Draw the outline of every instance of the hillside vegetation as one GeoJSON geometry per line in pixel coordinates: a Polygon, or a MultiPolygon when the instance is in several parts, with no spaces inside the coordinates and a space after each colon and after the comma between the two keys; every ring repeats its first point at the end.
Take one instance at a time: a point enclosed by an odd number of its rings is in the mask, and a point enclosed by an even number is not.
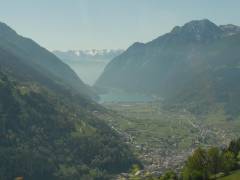
{"type": "Polygon", "coordinates": [[[81,94],[85,96],[93,97],[94,95],[91,89],[84,84],[69,66],[65,64],[53,54],[46,49],[42,47],[32,40],[28,38],[23,37],[15,32],[15,31],[5,24],[0,22],[0,59],[1,57],[0,65],[5,68],[8,69],[10,73],[20,80],[29,81],[34,81],[39,83],[43,86],[56,90],[65,90],[70,91],[75,94],[81,94]]]}
{"type": "Polygon", "coordinates": [[[110,129],[107,125],[87,111],[88,109],[83,109],[80,104],[74,104],[41,87],[33,85],[28,86],[9,81],[6,75],[0,73],[0,111],[1,115],[0,122],[1,126],[0,137],[0,179],[10,180],[18,176],[22,176],[28,179],[52,179],[75,179],[86,178],[93,179],[100,178],[105,179],[110,174],[128,170],[135,161],[127,146],[122,143],[117,134],[110,129]]]}
{"type": "Polygon", "coordinates": [[[92,94],[91,89],[85,85],[69,67],[63,63],[54,55],[31,40],[20,36],[14,31],[4,24],[0,24],[0,131],[0,180],[12,180],[17,177],[26,179],[43,180],[50,180],[109,179],[117,173],[128,171],[134,163],[140,164],[128,147],[123,142],[120,136],[113,130],[101,119],[96,116],[95,112],[102,114],[106,113],[106,109],[91,100],[92,94]]]}
{"type": "Polygon", "coordinates": [[[240,179],[240,171],[236,171],[232,172],[230,175],[220,178],[218,179],[220,180],[236,180],[240,179]]]}

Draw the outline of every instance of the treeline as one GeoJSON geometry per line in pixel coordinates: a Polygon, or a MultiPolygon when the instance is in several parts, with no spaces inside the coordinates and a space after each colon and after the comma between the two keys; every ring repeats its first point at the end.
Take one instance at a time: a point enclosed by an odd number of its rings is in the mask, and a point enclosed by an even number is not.
{"type": "Polygon", "coordinates": [[[171,170],[168,171],[160,177],[154,177],[145,172],[145,176],[136,175],[137,170],[136,166],[131,173],[130,178],[132,180],[200,180],[217,179],[218,177],[228,175],[232,171],[239,169],[240,167],[239,160],[240,162],[240,137],[239,139],[231,141],[228,147],[224,148],[212,147],[208,149],[200,148],[200,147],[195,150],[191,156],[189,156],[182,170],[179,174],[171,170]]]}
{"type": "Polygon", "coordinates": [[[183,180],[196,179],[205,179],[216,178],[218,174],[219,173],[223,173],[227,175],[232,171],[238,169],[239,167],[238,161],[240,161],[240,139],[238,139],[230,142],[229,146],[227,148],[223,148],[221,149],[216,147],[212,147],[206,150],[202,148],[199,148],[195,150],[193,154],[189,157],[183,169],[183,171],[181,175],[183,180]]]}

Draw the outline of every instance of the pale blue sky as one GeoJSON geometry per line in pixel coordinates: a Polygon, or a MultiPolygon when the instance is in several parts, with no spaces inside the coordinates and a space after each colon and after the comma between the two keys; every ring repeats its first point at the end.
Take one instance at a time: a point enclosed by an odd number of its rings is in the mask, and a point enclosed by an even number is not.
{"type": "Polygon", "coordinates": [[[143,42],[149,41],[171,30],[176,25],[181,25],[190,20],[207,18],[218,24],[223,24],[232,23],[240,26],[240,0],[0,0],[0,21],[7,23],[19,33],[23,35],[31,38],[50,50],[88,49],[119,48],[126,48],[134,42],[138,41],[143,42]]]}

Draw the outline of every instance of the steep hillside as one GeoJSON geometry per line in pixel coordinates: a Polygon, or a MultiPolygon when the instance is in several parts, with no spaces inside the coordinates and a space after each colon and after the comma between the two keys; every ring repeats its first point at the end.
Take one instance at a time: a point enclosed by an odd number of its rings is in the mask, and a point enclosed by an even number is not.
{"type": "Polygon", "coordinates": [[[198,60],[202,63],[195,71],[200,71],[196,75],[192,76],[190,81],[186,83],[184,87],[178,89],[177,93],[169,99],[170,104],[176,103],[179,104],[189,104],[192,111],[197,113],[210,111],[209,107],[212,107],[216,105],[220,105],[223,106],[227,114],[237,116],[239,112],[240,87],[238,81],[240,74],[240,51],[239,53],[240,45],[240,33],[220,40],[214,43],[205,46],[202,52],[203,56],[198,60]]]}
{"type": "MultiPolygon", "coordinates": [[[[30,39],[23,37],[19,35],[13,30],[4,23],[0,23],[0,44],[1,52],[6,51],[10,53],[14,56],[21,60],[21,63],[26,65],[30,67],[35,72],[44,76],[50,80],[56,85],[58,85],[60,89],[62,88],[71,90],[74,93],[78,93],[90,96],[93,95],[91,91],[78,77],[70,68],[70,67],[65,64],[60,60],[53,54],[30,39]]],[[[27,80],[32,75],[32,71],[31,73],[25,70],[21,77],[25,77],[27,80]]],[[[19,73],[24,69],[18,69],[18,64],[15,64],[15,68],[13,72],[19,73]]],[[[45,81],[39,77],[42,85],[49,86],[49,81],[45,85],[45,81]]],[[[5,65],[9,64],[12,65],[12,62],[5,60],[5,65]]],[[[19,60],[14,63],[20,62],[19,60]]],[[[0,64],[1,65],[2,60],[0,64]]]]}
{"type": "Polygon", "coordinates": [[[127,170],[135,161],[127,146],[120,141],[118,135],[114,132],[100,120],[93,116],[89,111],[90,109],[80,104],[74,104],[70,100],[64,100],[52,92],[33,84],[25,85],[10,81],[5,74],[0,73],[0,122],[1,126],[0,135],[0,179],[10,180],[16,177],[23,177],[26,179],[64,180],[71,179],[108,179],[110,174],[127,170]]]}
{"type": "Polygon", "coordinates": [[[141,43],[136,43],[127,49],[124,53],[112,60],[112,62],[106,67],[104,72],[97,82],[97,86],[115,87],[128,90],[139,91],[164,95],[174,88],[173,87],[183,83],[189,76],[192,70],[190,66],[197,66],[200,62],[194,59],[202,55],[199,49],[203,48],[209,41],[211,42],[220,38],[223,31],[219,27],[207,20],[202,21],[193,21],[184,25],[183,27],[175,27],[171,32],[145,44],[141,43]]]}
{"type": "Polygon", "coordinates": [[[82,82],[71,69],[52,54],[35,43],[18,35],[12,30],[4,24],[0,24],[0,135],[0,179],[11,180],[17,177],[24,177],[24,179],[45,180],[54,180],[105,179],[109,179],[116,173],[127,171],[134,163],[138,163],[128,146],[124,144],[121,138],[118,134],[105,124],[104,120],[98,118],[95,113],[102,114],[107,113],[105,109],[94,102],[88,97],[93,93],[82,82]]]}
{"type": "Polygon", "coordinates": [[[156,94],[174,103],[179,102],[194,103],[199,104],[199,101],[213,101],[210,103],[222,102],[231,107],[234,103],[234,99],[238,99],[240,94],[237,93],[239,89],[237,79],[240,78],[239,70],[240,56],[240,40],[237,26],[218,26],[208,20],[202,20],[198,21],[192,21],[181,27],[177,26],[171,32],[160,37],[146,44],[140,43],[135,43],[122,54],[111,61],[100,78],[96,81],[96,86],[111,88],[117,88],[124,89],[128,91],[138,92],[152,94],[156,94]]]}

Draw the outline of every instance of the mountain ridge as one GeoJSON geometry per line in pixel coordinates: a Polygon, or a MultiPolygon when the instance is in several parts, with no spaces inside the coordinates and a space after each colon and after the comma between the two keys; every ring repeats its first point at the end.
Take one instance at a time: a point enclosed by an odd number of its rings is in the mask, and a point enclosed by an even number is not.
{"type": "MultiPolygon", "coordinates": [[[[79,78],[74,71],[72,71],[70,67],[64,63],[53,54],[43,47],[39,45],[30,38],[26,38],[22,36],[17,34],[17,32],[12,29],[4,23],[0,23],[0,48],[5,51],[21,59],[21,61],[16,61],[27,64],[33,68],[38,72],[44,76],[48,76],[51,80],[61,88],[70,89],[73,93],[77,93],[84,94],[90,97],[95,95],[90,88],[85,85],[79,78]]],[[[6,60],[5,65],[8,65],[6,60]]],[[[25,73],[27,74],[27,70],[25,73]]],[[[30,76],[30,74],[27,75],[30,76]]]]}
{"type": "Polygon", "coordinates": [[[6,25],[0,24],[0,122],[1,126],[0,131],[0,179],[11,180],[20,177],[25,179],[46,180],[90,179],[110,179],[117,173],[129,170],[134,163],[140,164],[128,146],[123,141],[119,134],[106,124],[104,118],[108,111],[91,99],[91,89],[86,86],[69,67],[54,55],[33,41],[20,36],[13,30],[6,25]],[[96,114],[96,112],[104,116],[100,118],[96,114]]]}
{"type": "MultiPolygon", "coordinates": [[[[227,29],[216,25],[208,20],[203,20],[197,20],[187,23],[180,27],[175,27],[172,31],[153,40],[147,43],[136,43],[131,46],[123,53],[111,61],[105,69],[104,72],[97,81],[95,86],[110,88],[119,88],[127,91],[136,92],[159,95],[167,100],[171,99],[172,103],[176,103],[172,99],[179,99],[178,96],[185,96],[189,92],[193,97],[197,96],[199,101],[203,95],[197,94],[197,89],[193,92],[190,88],[184,93],[186,87],[191,87],[191,83],[200,81],[200,76],[206,74],[205,80],[201,80],[206,86],[211,86],[215,91],[219,92],[223,82],[218,83],[217,78],[224,78],[226,82],[231,80],[224,77],[219,77],[219,73],[215,73],[216,69],[223,67],[222,71],[227,72],[227,66],[238,67],[240,56],[238,47],[240,43],[239,36],[236,26],[227,29]],[[207,76],[211,79],[212,84],[207,83],[207,76]]],[[[201,92],[205,91],[210,94],[210,91],[199,86],[194,86],[201,92]]],[[[182,98],[181,103],[190,101],[191,99],[182,98]]],[[[216,97],[214,101],[216,102],[220,101],[221,97],[216,97]]],[[[231,94],[231,90],[223,91],[227,94],[231,94]]],[[[229,98],[225,95],[228,100],[224,101],[229,105],[229,98]]],[[[233,87],[232,91],[237,90],[233,87]]],[[[238,77],[237,72],[235,75],[238,77]]]]}
{"type": "Polygon", "coordinates": [[[120,54],[125,50],[121,49],[90,49],[88,50],[72,50],[64,51],[54,50],[53,53],[61,59],[65,61],[74,61],[91,60],[110,60],[114,57],[115,57],[120,54]]]}
{"type": "Polygon", "coordinates": [[[109,61],[123,52],[123,50],[119,49],[105,49],[99,50],[93,49],[91,50],[80,50],[60,51],[53,51],[54,54],[59,57],[62,61],[70,66],[77,74],[86,84],[93,85],[96,80],[100,75],[105,67],[109,62],[109,61]]]}

